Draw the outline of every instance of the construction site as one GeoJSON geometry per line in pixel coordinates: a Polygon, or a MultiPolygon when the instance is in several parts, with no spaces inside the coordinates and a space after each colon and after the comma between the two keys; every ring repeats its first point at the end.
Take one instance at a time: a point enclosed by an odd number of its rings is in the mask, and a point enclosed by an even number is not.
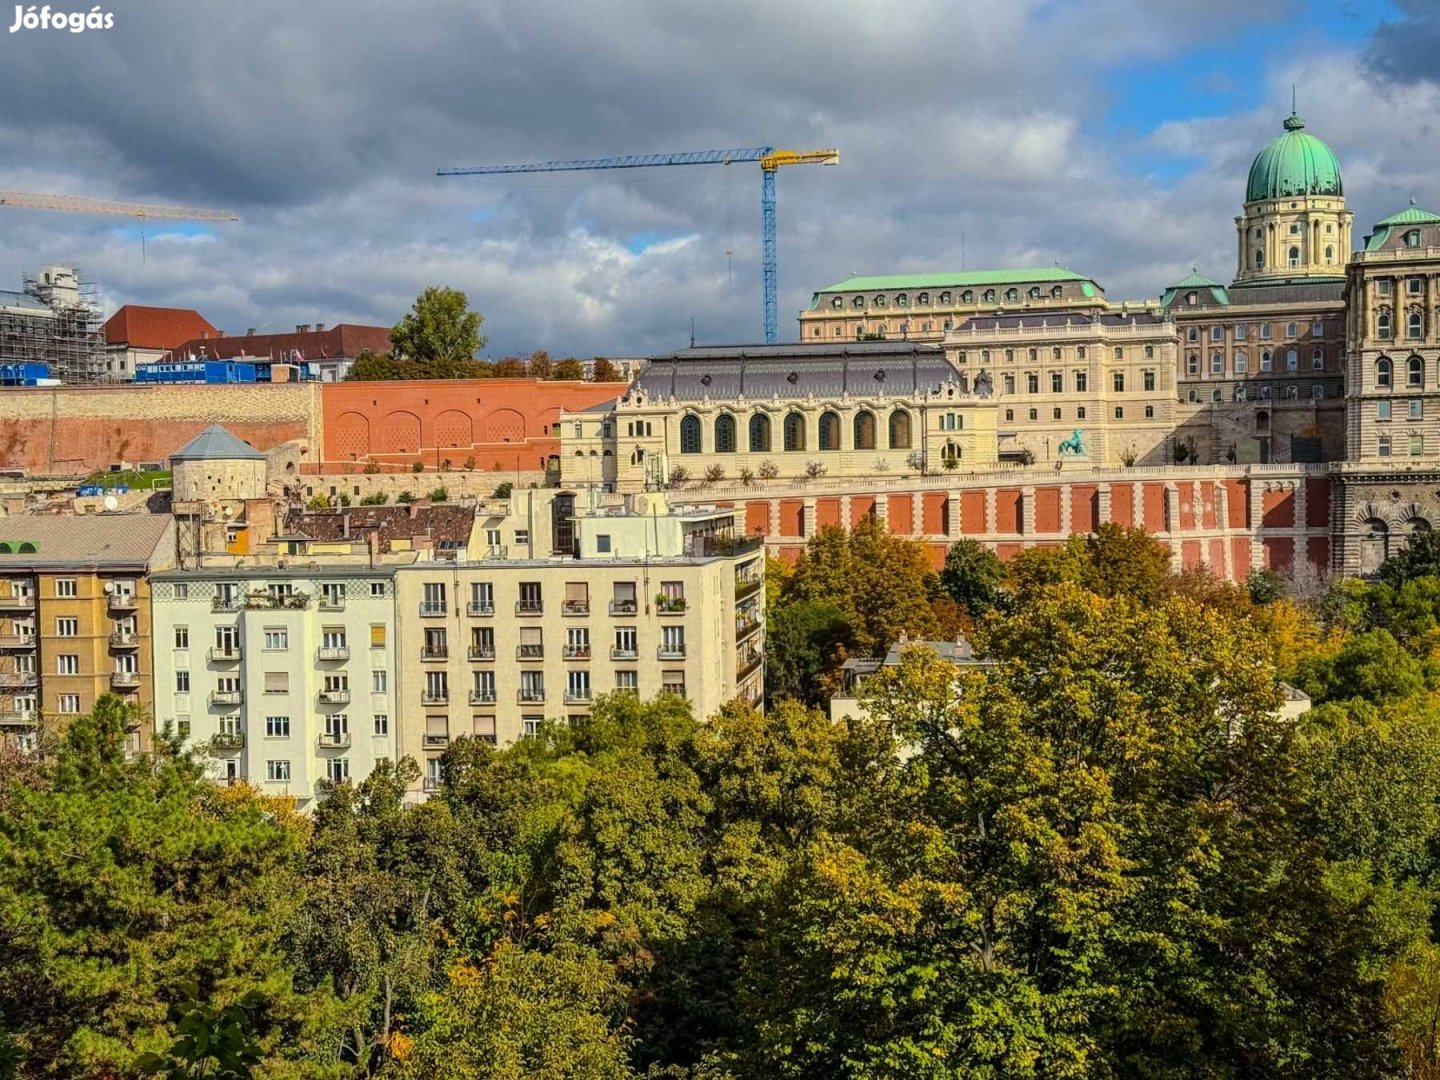
{"type": "Polygon", "coordinates": [[[75,267],[52,265],[23,280],[23,292],[0,291],[0,361],[8,363],[42,363],[48,366],[51,378],[69,386],[106,381],[106,354],[101,313],[94,284],[84,281],[75,267]]]}

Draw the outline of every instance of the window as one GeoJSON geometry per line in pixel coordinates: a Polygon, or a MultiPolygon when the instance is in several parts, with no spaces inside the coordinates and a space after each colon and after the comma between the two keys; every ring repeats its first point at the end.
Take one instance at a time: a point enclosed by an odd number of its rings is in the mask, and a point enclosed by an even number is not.
{"type": "Polygon", "coordinates": [[[1051,372],[1050,378],[1051,388],[1051,392],[1058,394],[1063,392],[1063,373],[1059,372],[1051,372]]]}
{"type": "Polygon", "coordinates": [[[332,610],[339,610],[345,607],[345,585],[341,583],[321,583],[320,590],[320,607],[332,610]]]}
{"type": "Polygon", "coordinates": [[[425,681],[422,693],[422,702],[430,704],[442,704],[448,702],[448,673],[444,671],[427,671],[425,675],[425,681]]]}
{"type": "Polygon", "coordinates": [[[685,628],[681,626],[663,626],[662,631],[662,640],[660,648],[660,654],[662,658],[684,657],[686,653],[685,644],[685,628]]]}
{"type": "Polygon", "coordinates": [[[1011,373],[1005,373],[1002,378],[1002,384],[1003,392],[1008,395],[1013,395],[1016,391],[1016,387],[1015,376],[1011,373]]]}
{"type": "Polygon", "coordinates": [[[291,778],[291,764],[289,760],[267,760],[267,782],[289,782],[291,778]]]}
{"type": "Polygon", "coordinates": [[[529,530],[516,528],[514,536],[516,546],[522,547],[529,544],[529,530]]]}
{"type": "Polygon", "coordinates": [[[1288,257],[1288,261],[1291,268],[1299,267],[1300,263],[1300,252],[1298,247],[1294,246],[1289,248],[1288,257]]]}
{"type": "MultiPolygon", "coordinates": [[[[1236,341],[1241,341],[1246,339],[1246,327],[1242,324],[1238,324],[1233,327],[1233,336],[1236,341]]],[[[1147,346],[1147,350],[1151,348],[1147,346]]]]}
{"type": "Polygon", "coordinates": [[[264,673],[264,693],[268,695],[287,694],[289,675],[288,671],[272,671],[264,673]]]}
{"type": "Polygon", "coordinates": [[[1377,360],[1376,367],[1376,386],[1382,388],[1388,388],[1392,386],[1392,361],[1387,357],[1382,357],[1377,360]]]}
{"type": "Polygon", "coordinates": [[[538,734],[544,722],[544,717],[539,715],[526,715],[522,717],[522,737],[533,737],[538,734]]]}
{"type": "Polygon", "coordinates": [[[1144,415],[1146,419],[1154,419],[1154,405],[1146,405],[1144,408],[1144,415]]]}
{"type": "Polygon", "coordinates": [[[1388,400],[1381,400],[1376,402],[1376,420],[1382,422],[1391,420],[1391,402],[1388,400]]]}
{"type": "Polygon", "coordinates": [[[638,672],[633,670],[617,670],[615,674],[616,678],[616,687],[617,691],[638,693],[638,672]]]}
{"type": "Polygon", "coordinates": [[[1038,420],[1038,410],[1034,408],[1028,409],[1028,419],[1032,421],[1038,420]]]}
{"type": "Polygon", "coordinates": [[[1377,438],[1377,456],[1388,458],[1391,454],[1391,443],[1390,436],[1386,435],[1382,435],[1377,438]]]}
{"type": "Polygon", "coordinates": [[[1142,372],[1142,383],[1144,391],[1153,392],[1156,387],[1156,374],[1154,370],[1146,370],[1142,372]]]}
{"type": "Polygon", "coordinates": [[[1017,302],[1019,299],[1019,295],[1018,290],[1014,288],[1009,288],[1004,295],[1007,302],[1017,302]]]}
{"type": "Polygon", "coordinates": [[[1191,342],[1199,341],[1199,329],[1193,326],[1187,330],[1187,340],[1191,342]]]}
{"type": "Polygon", "coordinates": [[[1420,434],[1411,434],[1409,437],[1409,452],[1412,457],[1417,457],[1423,455],[1423,436],[1420,434]]]}
{"type": "Polygon", "coordinates": [[[1423,337],[1423,314],[1417,311],[1411,311],[1407,317],[1407,336],[1412,339],[1418,339],[1423,337]]]}
{"type": "Polygon", "coordinates": [[[853,444],[855,449],[874,449],[876,444],[876,424],[874,414],[867,410],[860,410],[855,416],[853,422],[853,444]]]}
{"type": "Polygon", "coordinates": [[[1286,351],[1286,371],[1294,371],[1298,370],[1298,350],[1294,348],[1288,348],[1286,351]]]}
{"type": "Polygon", "coordinates": [[[1323,322],[1317,320],[1312,323],[1311,330],[1311,335],[1318,338],[1324,336],[1324,329],[1323,322]]]}
{"type": "Polygon", "coordinates": [[[522,671],[520,684],[519,697],[520,702],[543,702],[545,697],[543,672],[537,671],[522,671]]]}
{"type": "Polygon", "coordinates": [[[769,417],[763,414],[754,414],[749,421],[749,452],[769,452],[771,448],[770,422],[769,417]]]}
{"type": "Polygon", "coordinates": [[[1324,364],[1324,349],[1316,347],[1312,352],[1312,370],[1323,370],[1324,364]]]}
{"type": "Polygon", "coordinates": [[[71,617],[56,618],[56,637],[74,637],[78,636],[78,619],[71,617]]]}
{"type": "Polygon", "coordinates": [[[591,655],[591,648],[588,627],[571,627],[566,630],[567,635],[564,656],[568,659],[589,659],[591,655]]]}
{"type": "Polygon", "coordinates": [[[1124,348],[1116,346],[1114,349],[1113,355],[1116,360],[1124,360],[1124,348]]]}
{"type": "Polygon", "coordinates": [[[930,302],[930,296],[928,292],[922,292],[917,295],[916,303],[921,306],[929,306],[930,302]]]}
{"type": "Polygon", "coordinates": [[[286,716],[266,716],[266,738],[288,738],[290,734],[290,718],[286,716]]]}
{"type": "Polygon", "coordinates": [[[1062,418],[1062,411],[1058,406],[1052,410],[1052,419],[1057,421],[1062,418]]]}
{"type": "Polygon", "coordinates": [[[78,594],[77,591],[77,583],[76,579],[55,579],[55,594],[56,598],[76,598],[78,594]]]}
{"type": "Polygon", "coordinates": [[[1417,356],[1411,356],[1407,361],[1407,387],[1419,387],[1423,385],[1423,360],[1417,356]]]}
{"type": "Polygon", "coordinates": [[[1088,373],[1084,371],[1077,371],[1075,374],[1075,388],[1077,392],[1087,392],[1088,388],[1088,373]]]}
{"type": "MultiPolygon", "coordinates": [[[[952,304],[952,295],[949,291],[944,291],[939,294],[939,304],[943,306],[952,304]]],[[[973,292],[967,290],[962,297],[964,303],[968,304],[973,302],[973,292]]]]}
{"type": "Polygon", "coordinates": [[[1301,231],[1301,227],[1299,223],[1294,223],[1292,222],[1289,227],[1289,231],[1290,235],[1300,235],[1301,231]]]}
{"type": "Polygon", "coordinates": [[[1086,359],[1086,346],[1078,346],[1076,351],[1077,353],[1077,359],[1086,359]]]}
{"type": "Polygon", "coordinates": [[[1234,370],[1236,374],[1244,374],[1248,372],[1248,358],[1245,350],[1237,350],[1234,356],[1234,370]]]}
{"type": "Polygon", "coordinates": [[[1116,406],[1114,410],[1114,416],[1116,420],[1120,420],[1124,418],[1124,408],[1116,406]]]}
{"type": "Polygon", "coordinates": [[[1187,374],[1191,376],[1198,376],[1199,372],[1199,358],[1194,354],[1187,355],[1187,374]]]}
{"type": "Polygon", "coordinates": [[[372,717],[372,731],[373,735],[379,737],[388,736],[389,730],[389,720],[387,714],[374,714],[372,717]]]}
{"type": "Polygon", "coordinates": [[[1014,409],[1007,408],[1004,413],[1004,417],[1007,422],[1014,420],[1014,409]]]}
{"type": "Polygon", "coordinates": [[[387,586],[385,582],[381,581],[370,582],[370,596],[373,598],[384,598],[387,594],[387,586]]]}
{"type": "Polygon", "coordinates": [[[80,694],[58,694],[57,701],[57,711],[62,714],[77,714],[81,711],[80,704],[80,694]]]}
{"type": "Polygon", "coordinates": [[[783,424],[783,448],[787,451],[802,451],[806,449],[805,417],[797,412],[792,412],[785,417],[783,424]]]}
{"type": "Polygon", "coordinates": [[[350,779],[349,759],[342,757],[327,759],[326,764],[327,779],[336,784],[348,783],[350,779]]]}
{"type": "Polygon", "coordinates": [[[1268,350],[1263,350],[1260,359],[1260,371],[1267,372],[1271,371],[1273,366],[1272,353],[1268,350]]]}
{"type": "Polygon", "coordinates": [[[1212,354],[1210,368],[1212,374],[1222,374],[1224,371],[1224,359],[1222,353],[1216,352],[1212,354]]]}
{"type": "Polygon", "coordinates": [[[178,626],[174,628],[174,648],[178,650],[188,649],[190,641],[188,626],[178,626]]]}
{"type": "Polygon", "coordinates": [[[265,628],[263,635],[263,648],[268,651],[282,651],[288,649],[288,630],[284,628],[265,628]]]}
{"type": "Polygon", "coordinates": [[[698,417],[693,415],[687,415],[680,421],[680,452],[684,454],[697,454],[701,452],[701,423],[698,417]]]}
{"type": "Polygon", "coordinates": [[[1419,247],[1421,235],[1419,229],[1413,229],[1408,231],[1404,235],[1404,246],[1412,248],[1419,247]]]}
{"type": "Polygon", "coordinates": [[[1391,314],[1387,311],[1382,311],[1377,314],[1376,321],[1376,337],[1380,339],[1389,339],[1391,336],[1391,314]]]}
{"type": "Polygon", "coordinates": [[[1323,400],[1325,396],[1325,389],[1323,384],[1316,383],[1311,386],[1311,395],[1313,400],[1323,400]]]}
{"type": "Polygon", "coordinates": [[[1214,342],[1219,342],[1223,341],[1224,333],[1222,326],[1216,326],[1211,328],[1211,340],[1214,342]]]}
{"type": "Polygon", "coordinates": [[[1123,372],[1114,372],[1112,375],[1113,391],[1119,393],[1125,391],[1125,376],[1123,372]]]}
{"type": "Polygon", "coordinates": [[[419,613],[423,616],[441,616],[446,614],[448,608],[447,599],[447,589],[444,582],[425,582],[422,587],[422,600],[419,613]]]}
{"type": "Polygon", "coordinates": [[[1027,393],[1034,394],[1039,393],[1039,378],[1038,373],[1032,372],[1027,372],[1025,376],[1027,388],[1027,393]]]}
{"type": "Polygon", "coordinates": [[[1082,420],[1086,419],[1086,408],[1083,406],[1079,406],[1076,411],[1076,417],[1078,420],[1082,420]]]}
{"type": "Polygon", "coordinates": [[[715,419],[714,429],[715,451],[719,453],[733,453],[736,449],[736,431],[735,418],[728,414],[722,414],[715,419]]]}
{"type": "Polygon", "coordinates": [[[177,670],[175,673],[175,693],[186,693],[190,692],[190,672],[187,670],[177,670]]]}
{"type": "Polygon", "coordinates": [[[371,672],[372,678],[372,693],[383,694],[388,692],[388,671],[384,670],[375,670],[371,672]]]}
{"type": "Polygon", "coordinates": [[[820,417],[818,427],[818,448],[822,451],[840,450],[840,438],[841,424],[839,416],[832,411],[825,411],[820,417]]]}
{"type": "Polygon", "coordinates": [[[468,610],[468,614],[472,616],[485,616],[494,614],[494,605],[493,584],[489,582],[472,582],[468,610]]]}
{"type": "Polygon", "coordinates": [[[994,289],[989,289],[985,291],[983,298],[985,303],[994,303],[996,299],[996,293],[994,289]]]}
{"type": "Polygon", "coordinates": [[[588,702],[591,698],[590,673],[587,669],[582,668],[567,671],[565,699],[570,702],[588,702]]]}
{"type": "Polygon", "coordinates": [[[57,673],[60,675],[75,675],[79,674],[79,659],[78,655],[70,654],[62,654],[57,657],[57,673]]]}
{"type": "Polygon", "coordinates": [[[1419,295],[1423,294],[1424,288],[1424,283],[1422,278],[1415,277],[1407,278],[1407,293],[1410,295],[1419,295]]]}
{"type": "Polygon", "coordinates": [[[661,677],[661,692],[665,694],[672,694],[684,697],[686,692],[685,679],[685,674],[683,670],[662,670],[661,677]]]}
{"type": "Polygon", "coordinates": [[[897,409],[889,416],[889,445],[891,449],[907,449],[911,447],[911,419],[908,412],[897,409]]]}

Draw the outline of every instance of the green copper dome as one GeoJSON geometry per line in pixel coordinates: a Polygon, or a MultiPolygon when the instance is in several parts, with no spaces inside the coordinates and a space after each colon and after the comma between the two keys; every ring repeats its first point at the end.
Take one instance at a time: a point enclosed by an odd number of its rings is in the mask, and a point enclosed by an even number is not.
{"type": "Polygon", "coordinates": [[[1284,122],[1285,133],[1273,139],[1256,157],[1249,173],[1246,202],[1306,195],[1344,195],[1338,162],[1333,152],[1324,142],[1304,131],[1304,121],[1293,112],[1284,122]]]}

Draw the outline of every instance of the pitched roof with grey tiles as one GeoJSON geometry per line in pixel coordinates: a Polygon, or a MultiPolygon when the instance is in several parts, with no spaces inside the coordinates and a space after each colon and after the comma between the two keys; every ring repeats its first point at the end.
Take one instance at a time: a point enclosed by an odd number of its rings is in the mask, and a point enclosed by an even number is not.
{"type": "Polygon", "coordinates": [[[411,505],[364,506],[325,511],[294,511],[287,516],[285,524],[286,535],[321,542],[362,539],[368,533],[376,533],[381,553],[390,553],[393,541],[400,540],[431,539],[438,546],[446,542],[468,543],[476,516],[476,506],[450,504],[422,506],[411,505]]]}
{"type": "Polygon", "coordinates": [[[174,520],[167,514],[28,515],[21,514],[0,518],[0,574],[9,566],[39,565],[118,566],[171,565],[174,551],[160,550],[174,520]],[[11,554],[3,552],[6,545],[13,547],[26,542],[36,545],[35,553],[11,554]]]}
{"type": "Polygon", "coordinates": [[[809,345],[710,346],[681,350],[669,356],[651,358],[630,388],[656,398],[681,401],[797,399],[849,395],[909,395],[938,387],[958,375],[937,346],[902,342],[873,342],[841,346],[809,345]]]}
{"type": "Polygon", "coordinates": [[[266,456],[254,447],[228,432],[219,425],[211,425],[179,449],[169,455],[171,462],[210,460],[263,460],[266,456]]]}

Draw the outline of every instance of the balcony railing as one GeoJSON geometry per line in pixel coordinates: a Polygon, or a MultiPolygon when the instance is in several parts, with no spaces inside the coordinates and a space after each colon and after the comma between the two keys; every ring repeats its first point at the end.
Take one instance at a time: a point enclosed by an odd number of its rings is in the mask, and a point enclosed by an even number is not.
{"type": "Polygon", "coordinates": [[[486,550],[485,558],[490,559],[504,559],[508,558],[508,545],[490,545],[486,550]]]}
{"type": "Polygon", "coordinates": [[[317,737],[317,747],[322,750],[331,749],[345,749],[352,746],[352,737],[349,731],[335,733],[322,733],[317,737]]]}
{"type": "MultiPolygon", "coordinates": [[[[238,690],[228,691],[215,690],[210,693],[209,700],[211,705],[222,706],[236,706],[243,703],[243,691],[238,690]]],[[[112,681],[117,678],[122,677],[122,673],[116,673],[112,677],[112,681]]]]}
{"type": "Polygon", "coordinates": [[[25,688],[37,686],[39,676],[34,672],[12,672],[8,673],[0,673],[0,688],[25,688]]]}
{"type": "Polygon", "coordinates": [[[657,614],[668,615],[683,614],[687,609],[687,603],[685,597],[669,597],[662,594],[656,597],[656,608],[657,614]]]}
{"type": "Polygon", "coordinates": [[[447,613],[448,607],[447,603],[443,601],[422,601],[419,605],[419,616],[425,618],[444,617],[447,613]]]}
{"type": "Polygon", "coordinates": [[[422,705],[430,706],[447,704],[449,700],[448,689],[432,690],[422,691],[421,699],[422,705]]]}
{"type": "Polygon", "coordinates": [[[763,626],[763,621],[755,618],[737,618],[736,623],[736,634],[737,640],[744,639],[752,634],[763,626]]]}
{"type": "Polygon", "coordinates": [[[566,690],[564,697],[564,704],[582,704],[591,702],[593,700],[591,692],[589,688],[581,689],[575,689],[571,688],[566,690]]]}
{"type": "Polygon", "coordinates": [[[241,610],[243,598],[237,594],[235,595],[217,595],[212,601],[212,610],[219,612],[232,612],[241,610]]]}
{"type": "Polygon", "coordinates": [[[691,537],[692,550],[696,556],[725,557],[737,557],[761,551],[763,545],[763,535],[704,535],[691,537]]]}
{"type": "Polygon", "coordinates": [[[245,738],[243,732],[219,732],[212,737],[210,744],[213,750],[220,751],[236,751],[242,749],[245,743],[245,738]]]}
{"type": "Polygon", "coordinates": [[[609,612],[612,616],[619,615],[633,615],[638,613],[638,601],[634,599],[627,600],[612,600],[609,606],[609,612]]]}
{"type": "Polygon", "coordinates": [[[0,711],[0,727],[32,727],[38,722],[38,713],[33,710],[25,710],[5,709],[0,711]]]}
{"type": "Polygon", "coordinates": [[[494,604],[491,602],[470,602],[467,606],[467,614],[471,617],[488,617],[494,615],[494,604]]]}
{"type": "Polygon", "coordinates": [[[346,598],[342,595],[337,596],[333,595],[326,595],[322,594],[318,602],[318,609],[322,611],[333,612],[339,612],[346,610],[346,598]]]}
{"type": "Polygon", "coordinates": [[[423,738],[423,745],[427,748],[442,748],[448,746],[450,742],[450,736],[448,734],[436,734],[426,733],[423,738]]]}
{"type": "Polygon", "coordinates": [[[661,645],[657,648],[657,657],[662,660],[679,659],[685,658],[686,654],[686,648],[684,644],[661,645]]]}
{"type": "Polygon", "coordinates": [[[467,649],[467,658],[472,661],[493,661],[495,658],[495,649],[493,645],[491,646],[472,646],[467,649]]]}
{"type": "Polygon", "coordinates": [[[421,661],[442,661],[448,659],[448,646],[432,646],[422,647],[421,656],[421,661]]]}
{"type": "Polygon", "coordinates": [[[237,662],[242,659],[243,651],[239,644],[223,646],[213,646],[208,651],[208,660],[213,663],[224,663],[237,662]]]}
{"type": "Polygon", "coordinates": [[[7,649],[35,649],[37,642],[36,635],[8,634],[0,635],[0,648],[7,649]]]}
{"type": "Polygon", "coordinates": [[[638,659],[638,648],[634,647],[630,647],[612,646],[610,650],[610,658],[613,660],[634,660],[638,659]]]}
{"type": "Polygon", "coordinates": [[[471,690],[468,697],[469,703],[473,705],[494,704],[496,700],[496,694],[494,690],[471,690]]]}
{"type": "Polygon", "coordinates": [[[114,632],[109,635],[109,643],[112,649],[123,650],[138,649],[140,643],[138,635],[132,632],[114,632]]]}
{"type": "Polygon", "coordinates": [[[33,594],[13,595],[0,596],[0,611],[32,610],[36,605],[36,598],[33,594]]]}
{"type": "Polygon", "coordinates": [[[139,607],[139,599],[133,594],[116,592],[108,595],[107,600],[107,608],[110,612],[135,610],[139,607]]]}
{"type": "Polygon", "coordinates": [[[737,680],[746,677],[758,668],[763,661],[763,652],[757,651],[751,655],[741,655],[737,661],[737,680]]]}
{"type": "Polygon", "coordinates": [[[534,659],[542,659],[544,655],[544,649],[543,645],[535,644],[522,644],[517,647],[517,659],[523,660],[534,659]]]}
{"type": "Polygon", "coordinates": [[[562,609],[564,615],[569,616],[581,616],[590,614],[590,606],[588,600],[567,600],[563,602],[562,609]]]}
{"type": "Polygon", "coordinates": [[[330,689],[318,691],[318,700],[320,704],[342,705],[349,704],[351,700],[351,692],[347,689],[330,689]]]}
{"type": "Polygon", "coordinates": [[[426,776],[423,779],[423,790],[426,792],[434,792],[440,789],[440,780],[438,777],[426,776]]]}
{"type": "Polygon", "coordinates": [[[545,693],[543,688],[522,688],[517,693],[517,701],[522,704],[543,703],[545,699],[545,693]]]}
{"type": "Polygon", "coordinates": [[[348,646],[322,646],[317,649],[317,662],[326,662],[345,661],[350,658],[350,650],[348,646]]]}
{"type": "Polygon", "coordinates": [[[735,586],[735,598],[737,602],[746,598],[760,590],[764,584],[763,578],[757,577],[751,580],[737,579],[735,586]]]}
{"type": "Polygon", "coordinates": [[[516,614],[522,616],[536,616],[543,615],[543,601],[532,601],[522,600],[517,602],[516,607],[516,614]]]}
{"type": "Polygon", "coordinates": [[[243,600],[244,608],[251,610],[307,610],[313,597],[304,593],[275,593],[258,591],[247,594],[243,600]]]}
{"type": "Polygon", "coordinates": [[[588,645],[566,645],[564,648],[564,658],[568,660],[589,660],[591,657],[591,647],[588,645]]]}

